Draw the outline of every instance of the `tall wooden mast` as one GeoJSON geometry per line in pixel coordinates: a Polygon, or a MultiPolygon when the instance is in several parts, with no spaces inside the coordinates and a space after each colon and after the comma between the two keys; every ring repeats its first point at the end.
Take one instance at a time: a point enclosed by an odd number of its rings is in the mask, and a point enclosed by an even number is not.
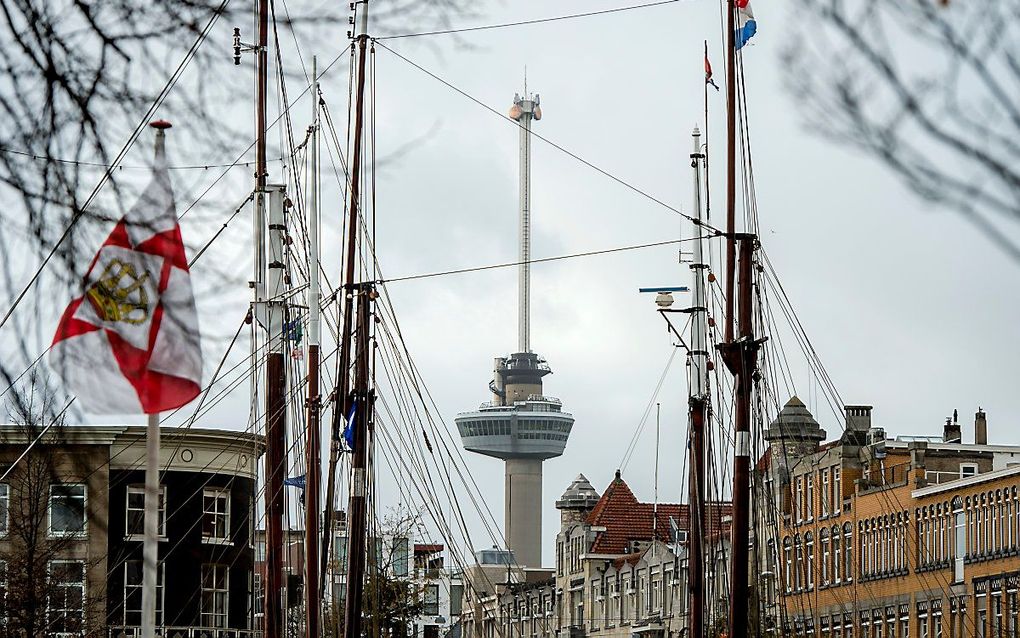
{"type": "Polygon", "coordinates": [[[753,258],[758,239],[752,234],[738,234],[736,238],[739,244],[739,276],[737,284],[739,300],[738,339],[719,345],[727,367],[734,376],[734,423],[735,445],[733,463],[733,474],[730,583],[729,638],[747,638],[750,607],[748,576],[749,572],[750,506],[751,395],[754,375],[757,365],[757,354],[760,343],[753,335],[753,283],[753,258]]]}
{"type": "Polygon", "coordinates": [[[283,306],[278,293],[283,281],[282,243],[284,234],[282,187],[274,189],[267,216],[267,200],[271,195],[267,186],[268,173],[266,159],[269,0],[258,0],[258,40],[256,48],[256,190],[254,227],[255,231],[255,276],[256,318],[267,330],[268,349],[265,384],[266,452],[265,456],[266,570],[264,584],[265,638],[282,638],[283,615],[280,592],[283,586],[283,547],[282,524],[284,505],[283,483],[286,471],[285,408],[286,369],[283,351],[283,306]],[[268,219],[270,229],[267,246],[266,224],[268,219]]]}
{"type": "Polygon", "coordinates": [[[734,376],[734,425],[735,441],[733,471],[730,584],[729,638],[747,638],[750,603],[748,579],[749,570],[750,510],[751,395],[759,345],[753,334],[752,283],[754,254],[758,239],[752,234],[736,234],[736,136],[737,132],[736,33],[736,0],[726,0],[727,14],[727,197],[726,205],[727,225],[725,343],[719,345],[725,365],[734,376]],[[734,334],[734,307],[739,300],[738,333],[734,334]],[[739,276],[737,271],[736,256],[739,242],[739,276]]]}
{"type": "Polygon", "coordinates": [[[320,576],[326,575],[333,524],[337,460],[340,452],[343,427],[352,414],[353,445],[348,522],[348,561],[344,616],[345,636],[360,638],[366,538],[367,455],[372,403],[368,388],[368,352],[369,304],[375,296],[373,288],[354,284],[358,254],[358,222],[361,211],[361,177],[368,33],[368,0],[361,0],[351,5],[358,7],[354,47],[358,54],[352,154],[348,204],[346,259],[342,290],[344,295],[340,350],[331,436],[331,448],[326,480],[326,495],[320,576]],[[351,392],[350,376],[354,303],[356,296],[358,300],[358,361],[354,391],[351,392]]]}
{"type": "Polygon", "coordinates": [[[311,93],[313,108],[309,147],[310,158],[309,195],[307,199],[309,248],[308,264],[309,286],[308,297],[309,313],[308,328],[306,450],[305,502],[305,570],[306,638],[319,638],[321,605],[319,567],[320,463],[320,415],[321,401],[319,385],[320,340],[321,332],[319,276],[319,98],[317,74],[317,60],[313,56],[311,93]]]}

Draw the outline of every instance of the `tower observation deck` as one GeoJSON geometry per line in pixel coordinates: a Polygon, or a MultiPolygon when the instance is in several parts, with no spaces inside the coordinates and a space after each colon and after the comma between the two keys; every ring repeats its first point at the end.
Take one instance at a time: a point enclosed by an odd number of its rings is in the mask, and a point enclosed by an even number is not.
{"type": "Polygon", "coordinates": [[[510,115],[520,126],[520,216],[521,264],[519,268],[519,352],[494,359],[493,378],[489,385],[493,398],[474,411],[457,414],[456,422],[464,449],[505,461],[504,539],[518,564],[524,567],[542,567],[542,462],[563,453],[574,422],[573,415],[563,411],[560,399],[543,395],[543,377],[553,372],[545,359],[530,350],[530,133],[532,121],[541,119],[538,96],[526,97],[515,96],[510,115]]]}

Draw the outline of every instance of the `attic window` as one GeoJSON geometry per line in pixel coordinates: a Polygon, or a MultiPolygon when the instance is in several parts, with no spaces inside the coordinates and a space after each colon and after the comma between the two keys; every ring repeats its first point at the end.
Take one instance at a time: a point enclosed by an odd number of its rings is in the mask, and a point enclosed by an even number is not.
{"type": "Polygon", "coordinates": [[[964,478],[977,475],[978,473],[978,465],[975,463],[960,463],[960,477],[964,478]]]}

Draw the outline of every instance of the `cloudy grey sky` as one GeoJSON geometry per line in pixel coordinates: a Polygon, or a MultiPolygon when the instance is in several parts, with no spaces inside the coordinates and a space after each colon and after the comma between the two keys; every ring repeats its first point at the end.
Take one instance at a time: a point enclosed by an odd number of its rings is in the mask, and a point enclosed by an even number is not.
{"type": "MultiPolygon", "coordinates": [[[[779,53],[797,17],[778,3],[757,2],[758,33],[744,57],[762,240],[814,344],[846,402],[874,404],[875,422],[892,434],[939,434],[944,417],[959,408],[966,438],[972,435],[972,416],[979,404],[988,412],[990,442],[1019,443],[1014,421],[1020,407],[1013,366],[1020,354],[1015,332],[1017,264],[1010,262],[958,216],[922,204],[873,161],[807,134],[782,80],[779,53]]],[[[610,15],[452,36],[386,41],[392,48],[504,113],[527,73],[529,89],[541,94],[543,117],[534,130],[635,186],[686,211],[690,201],[689,134],[695,124],[702,126],[702,41],[708,38],[719,84],[723,82],[718,1],[693,0],[610,15]]],[[[517,255],[517,128],[379,48],[376,57],[378,153],[383,157],[417,138],[419,142],[382,167],[377,175],[379,261],[388,277],[514,261],[517,255]]],[[[689,283],[688,268],[677,264],[675,246],[536,265],[533,271],[533,348],[548,359],[555,373],[546,379],[546,393],[560,397],[577,420],[564,456],[545,463],[545,562],[550,563],[557,515],[552,503],[577,473],[584,473],[601,492],[613,476],[672,348],[650,298],[637,293],[638,286],[689,283]]],[[[492,358],[516,347],[516,271],[503,269],[389,285],[409,347],[452,430],[454,415],[487,400],[492,358]]],[[[691,236],[685,220],[537,140],[533,147],[534,256],[541,257],[691,236]]],[[[662,389],[661,498],[675,501],[680,494],[687,387],[679,358],[662,389]]],[[[621,6],[620,0],[520,1],[482,4],[479,16],[454,20],[463,26],[513,21],[621,6]]],[[[229,334],[247,306],[246,289],[203,301],[203,330],[229,334]]],[[[798,391],[832,437],[841,425],[812,390],[807,365],[788,335],[781,335],[790,356],[798,391]]],[[[714,220],[723,217],[723,95],[711,92],[714,220]]],[[[652,499],[654,439],[648,427],[624,475],[640,499],[652,499]]],[[[502,463],[469,455],[468,465],[502,526],[502,463]]],[[[332,176],[324,184],[325,259],[336,274],[340,268],[335,241],[342,209],[332,176]]],[[[245,386],[209,414],[203,425],[244,428],[248,415],[245,386]]],[[[247,250],[249,223],[241,218],[203,260],[230,260],[247,250]]],[[[337,122],[346,121],[346,62],[327,77],[323,89],[337,122]]],[[[242,176],[219,184],[211,194],[231,210],[251,189],[242,176]]],[[[201,155],[201,142],[177,126],[169,150],[201,155]]],[[[340,33],[303,54],[331,60],[347,42],[340,33]]],[[[174,175],[179,194],[199,193],[214,176],[174,175]]],[[[221,357],[224,342],[206,345],[207,370],[221,357]]],[[[381,477],[383,505],[397,501],[391,478],[381,477]]],[[[298,131],[307,126],[308,99],[295,106],[298,131]]],[[[228,116],[247,115],[244,104],[235,104],[228,116]]],[[[229,41],[229,24],[218,27],[221,42],[229,41]]],[[[293,49],[283,59],[299,70],[293,49]]],[[[225,53],[224,72],[234,72],[225,53]]]]}

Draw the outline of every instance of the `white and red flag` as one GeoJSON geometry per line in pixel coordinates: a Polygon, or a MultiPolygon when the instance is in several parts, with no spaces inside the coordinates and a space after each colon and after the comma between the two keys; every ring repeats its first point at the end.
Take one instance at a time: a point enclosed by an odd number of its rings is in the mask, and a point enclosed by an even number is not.
{"type": "Polygon", "coordinates": [[[158,121],[150,125],[157,129],[153,177],[138,201],[119,221],[93,259],[84,282],[84,295],[73,300],[64,312],[51,347],[50,360],[87,411],[99,414],[156,413],[185,405],[200,393],[202,364],[199,328],[188,263],[176,213],[164,146],[166,122],[158,121]]]}

